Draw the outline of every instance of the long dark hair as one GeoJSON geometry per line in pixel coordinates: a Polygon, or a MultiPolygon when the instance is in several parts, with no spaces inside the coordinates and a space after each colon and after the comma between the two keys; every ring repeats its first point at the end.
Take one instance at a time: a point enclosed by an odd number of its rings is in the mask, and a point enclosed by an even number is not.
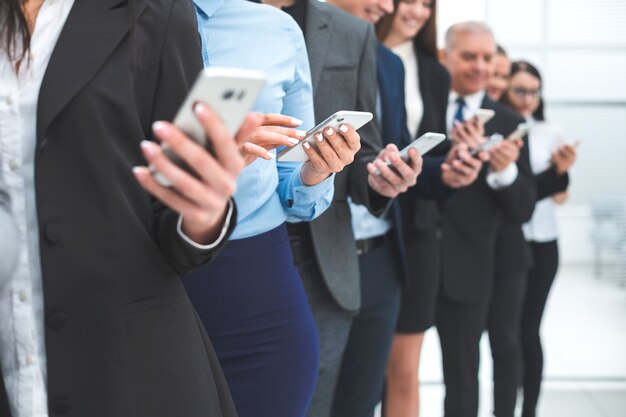
{"type": "Polygon", "coordinates": [[[22,7],[24,0],[0,0],[0,50],[5,52],[11,62],[16,62],[24,58],[30,47],[30,36],[26,19],[22,7]]]}
{"type": "MultiPolygon", "coordinates": [[[[438,58],[437,45],[437,32],[436,28],[437,14],[437,0],[431,0],[431,16],[424,26],[414,38],[413,42],[416,52],[423,52],[435,58],[438,58]]],[[[376,31],[378,39],[382,42],[392,29],[393,20],[397,13],[399,2],[405,2],[410,3],[416,0],[394,0],[394,12],[391,14],[383,17],[376,25],[376,31]]]]}
{"type": "MultiPolygon", "coordinates": [[[[529,62],[520,60],[512,63],[510,76],[512,80],[514,75],[520,72],[525,72],[538,79],[540,83],[540,90],[543,86],[542,78],[538,69],[529,62]]],[[[532,116],[536,120],[543,121],[545,120],[544,107],[544,102],[543,95],[540,91],[539,105],[535,111],[532,116]]],[[[513,108],[513,104],[511,102],[508,97],[508,93],[503,94],[500,101],[509,107],[513,108]]]]}

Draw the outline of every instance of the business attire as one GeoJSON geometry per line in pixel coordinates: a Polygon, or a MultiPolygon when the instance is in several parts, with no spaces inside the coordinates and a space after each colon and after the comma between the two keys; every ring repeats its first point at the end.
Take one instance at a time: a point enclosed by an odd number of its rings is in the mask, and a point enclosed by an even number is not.
{"type": "MultiPolygon", "coordinates": [[[[505,222],[520,223],[529,219],[534,207],[535,188],[528,160],[528,147],[524,146],[516,163],[511,164],[501,172],[491,172],[488,163],[473,184],[456,192],[446,203],[443,212],[442,243],[442,283],[437,308],[436,322],[441,344],[446,394],[444,408],[446,417],[476,417],[478,406],[478,379],[479,341],[486,323],[494,282],[499,241],[498,236],[505,222]]],[[[452,127],[453,119],[467,120],[478,108],[495,109],[495,117],[484,126],[486,134],[500,133],[507,136],[524,120],[508,109],[488,98],[481,90],[469,96],[461,97],[454,92],[450,93],[447,115],[448,128],[452,127]]],[[[520,261],[514,259],[520,252],[516,242],[505,242],[517,252],[504,255],[506,260],[515,263],[520,261]]]]}
{"type": "MultiPolygon", "coordinates": [[[[378,218],[361,205],[351,203],[352,221],[358,250],[361,287],[361,307],[351,326],[348,342],[342,363],[333,405],[332,416],[373,416],[376,405],[382,398],[385,371],[399,310],[401,289],[408,281],[408,269],[406,259],[406,251],[403,239],[403,227],[400,206],[396,200],[388,206],[386,217],[378,218]]],[[[384,144],[395,143],[400,150],[409,144],[411,139],[406,126],[406,116],[404,92],[404,68],[399,57],[379,43],[377,49],[377,71],[381,130],[384,144]]],[[[447,198],[448,191],[441,181],[440,161],[424,161],[424,167],[417,184],[409,193],[430,198],[447,198]]]]}
{"type": "Polygon", "coordinates": [[[17,74],[3,54],[0,59],[1,147],[16,169],[4,172],[19,232],[20,258],[8,284],[0,292],[0,359],[12,417],[65,415],[70,416],[236,416],[235,410],[211,344],[187,297],[178,276],[211,260],[224,243],[234,224],[235,209],[231,203],[225,227],[214,244],[200,246],[182,233],[180,216],[149,196],[135,180],[131,167],[145,163],[139,142],[150,135],[153,120],[171,120],[202,66],[192,4],[185,1],[158,0],[126,3],[104,0],[61,0],[42,4],[31,44],[31,62],[17,74]]]}
{"type": "MultiPolygon", "coordinates": [[[[310,417],[329,417],[340,367],[352,320],[361,304],[358,258],[350,221],[351,215],[347,199],[368,207],[374,213],[382,214],[389,201],[368,188],[366,164],[375,157],[381,147],[380,136],[377,121],[373,121],[360,128],[361,150],[355,155],[355,161],[336,175],[333,202],[326,212],[311,222],[290,224],[288,228],[296,264],[299,269],[320,337],[320,365],[317,384],[308,413],[310,417]]],[[[282,9],[292,16],[304,31],[313,82],[314,102],[316,122],[320,122],[339,109],[375,112],[376,92],[376,39],[372,26],[336,7],[314,0],[297,0],[292,7],[282,9]]]]}
{"type": "MultiPolygon", "coordinates": [[[[305,415],[315,386],[319,359],[319,343],[314,320],[308,304],[300,276],[294,262],[285,225],[286,220],[309,221],[320,215],[331,203],[334,175],[314,186],[305,186],[300,177],[301,163],[259,159],[244,169],[238,180],[238,189],[234,197],[239,209],[238,223],[227,247],[213,264],[184,278],[185,287],[213,342],[240,417],[293,417],[305,415]]],[[[310,70],[302,31],[292,18],[274,7],[241,0],[195,0],[200,32],[203,39],[203,55],[206,66],[242,67],[263,71],[267,77],[266,84],[253,109],[262,113],[281,113],[303,120],[302,129],[314,127],[313,105],[310,70]],[[245,22],[245,30],[241,30],[241,22],[245,22]]]]}
{"type": "MultiPolygon", "coordinates": [[[[409,192],[399,197],[404,223],[403,237],[406,246],[409,283],[402,291],[401,305],[395,333],[422,333],[434,324],[436,303],[440,284],[440,246],[438,232],[441,222],[440,203],[417,197],[409,192]]],[[[450,78],[446,69],[439,63],[437,59],[424,51],[416,49],[412,41],[407,41],[392,50],[402,59],[406,73],[405,77],[407,120],[407,126],[413,140],[427,132],[447,133],[446,116],[450,86],[450,78]]],[[[428,154],[432,156],[445,154],[449,149],[451,141],[445,141],[428,154]]]]}
{"type": "Polygon", "coordinates": [[[539,331],[546,302],[558,268],[559,257],[558,246],[558,225],[555,202],[551,198],[552,194],[566,190],[569,180],[567,173],[554,177],[555,168],[551,162],[551,156],[561,143],[563,136],[561,129],[552,123],[530,119],[531,127],[529,135],[530,164],[537,183],[537,188],[541,189],[532,218],[523,227],[525,238],[530,242],[534,263],[528,274],[527,288],[525,288],[521,321],[521,335],[523,358],[523,398],[522,417],[534,417],[540,392],[543,366],[543,355],[540,335],[539,331]],[[542,194],[551,190],[549,195],[542,194]]]}

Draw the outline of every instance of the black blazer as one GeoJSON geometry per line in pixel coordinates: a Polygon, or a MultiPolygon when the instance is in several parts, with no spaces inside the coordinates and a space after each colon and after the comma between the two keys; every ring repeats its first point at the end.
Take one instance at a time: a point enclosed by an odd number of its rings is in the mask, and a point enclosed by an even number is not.
{"type": "Polygon", "coordinates": [[[10,417],[11,415],[6,390],[4,384],[4,379],[0,371],[0,416],[3,417],[10,417]]]}
{"type": "MultiPolygon", "coordinates": [[[[526,143],[517,162],[519,173],[513,184],[501,190],[492,190],[486,182],[487,165],[485,166],[478,179],[471,185],[458,191],[446,202],[443,213],[442,268],[442,288],[446,297],[454,301],[461,302],[483,303],[488,301],[495,270],[496,248],[496,239],[504,221],[518,225],[528,220],[532,214],[536,198],[535,183],[530,168],[528,156],[528,147],[526,143]]],[[[506,136],[514,130],[523,119],[510,110],[486,97],[481,107],[496,110],[496,116],[484,126],[487,135],[497,132],[506,136]]],[[[517,264],[520,252],[518,245],[519,241],[515,238],[509,243],[502,244],[508,248],[502,259],[517,264]]],[[[514,236],[521,236],[521,230],[518,226],[513,232],[514,236]]]]}
{"type": "Polygon", "coordinates": [[[35,176],[45,311],[45,331],[49,407],[51,415],[106,417],[237,416],[217,359],[180,281],[179,276],[209,261],[217,251],[194,249],[179,237],[176,230],[178,215],[149,197],[132,176],[131,167],[144,163],[138,143],[149,134],[153,120],[171,120],[202,66],[194,5],[188,0],[136,0],[132,25],[126,0],[76,0],[53,52],[40,91],[37,115],[37,140],[35,176]]]}
{"type": "MultiPolygon", "coordinates": [[[[418,65],[418,79],[421,97],[424,109],[422,119],[415,139],[427,132],[447,133],[446,117],[450,87],[450,76],[446,69],[440,64],[436,58],[416,48],[416,53],[418,65]]],[[[400,198],[403,218],[405,223],[404,228],[405,239],[415,239],[422,231],[433,231],[439,228],[441,217],[439,205],[436,201],[416,197],[413,193],[404,193],[400,198]]],[[[434,160],[439,164],[443,159],[436,156],[445,156],[450,147],[450,141],[446,141],[430,152],[428,158],[434,160]]]]}

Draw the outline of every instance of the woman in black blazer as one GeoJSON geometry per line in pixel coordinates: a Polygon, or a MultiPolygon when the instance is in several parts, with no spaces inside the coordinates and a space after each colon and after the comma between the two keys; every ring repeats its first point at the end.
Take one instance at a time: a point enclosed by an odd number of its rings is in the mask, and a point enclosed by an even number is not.
{"type": "MultiPolygon", "coordinates": [[[[417,198],[408,193],[400,197],[404,227],[404,235],[410,281],[407,288],[403,289],[400,312],[387,369],[387,384],[384,413],[392,417],[416,416],[419,411],[419,386],[418,373],[421,347],[425,331],[434,324],[435,307],[439,285],[440,269],[439,245],[437,235],[440,219],[437,202],[417,198]]],[[[405,91],[408,127],[413,140],[426,132],[446,133],[446,115],[450,85],[450,78],[444,67],[438,62],[436,44],[436,1],[432,0],[396,1],[395,12],[381,20],[377,27],[378,36],[383,42],[402,58],[406,74],[405,91]],[[407,24],[404,20],[410,20],[413,24],[407,24]]],[[[449,147],[447,140],[429,155],[445,155],[449,147]]]]}
{"type": "MultiPolygon", "coordinates": [[[[201,180],[176,169],[156,146],[141,141],[152,136],[151,125],[155,120],[171,120],[202,67],[200,45],[193,4],[186,0],[74,0],[43,2],[8,0],[0,3],[0,64],[14,67],[2,76],[19,78],[37,68],[39,55],[31,55],[27,47],[31,32],[37,35],[38,13],[48,25],[58,24],[58,40],[40,40],[39,46],[54,42],[38,93],[38,104],[31,116],[18,113],[16,117],[37,126],[32,138],[19,137],[34,153],[34,185],[22,192],[35,194],[40,260],[28,260],[31,265],[40,268],[43,291],[33,295],[43,298],[42,333],[35,336],[45,340],[47,403],[40,404],[52,415],[103,417],[162,417],[237,416],[211,344],[187,297],[179,276],[211,260],[234,225],[234,207],[226,190],[232,190],[243,161],[232,138],[211,111],[197,111],[216,150],[215,158],[164,122],[154,132],[194,168],[201,180]],[[145,164],[144,156],[174,183],[176,191],[157,186],[146,168],[132,168],[145,164]],[[60,5],[70,11],[64,23],[47,12],[60,5]],[[26,45],[24,55],[10,46],[26,45]],[[151,198],[142,186],[160,199],[151,198]]],[[[22,81],[31,88],[39,88],[26,77],[22,81]]],[[[7,385],[9,405],[16,399],[7,385]]]]}

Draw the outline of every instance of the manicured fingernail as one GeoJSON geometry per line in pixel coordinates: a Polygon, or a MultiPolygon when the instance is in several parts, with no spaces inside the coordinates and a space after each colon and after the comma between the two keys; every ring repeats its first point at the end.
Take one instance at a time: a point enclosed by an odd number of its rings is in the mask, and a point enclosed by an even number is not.
{"type": "Polygon", "coordinates": [[[323,137],[321,133],[318,133],[316,136],[316,138],[318,142],[322,142],[323,141],[323,137]]]}
{"type": "Polygon", "coordinates": [[[138,166],[136,166],[132,168],[134,174],[141,177],[145,176],[149,171],[146,167],[138,166]]]}
{"type": "Polygon", "coordinates": [[[272,152],[267,152],[267,156],[271,159],[275,159],[276,157],[276,155],[272,152]]]}
{"type": "Polygon", "coordinates": [[[341,125],[339,128],[339,130],[343,133],[347,133],[348,131],[348,127],[345,125],[341,125]]]}
{"type": "Polygon", "coordinates": [[[171,132],[169,126],[165,123],[161,121],[157,121],[153,123],[152,128],[155,133],[160,135],[163,136],[168,136],[171,132]]]}
{"type": "Polygon", "coordinates": [[[296,118],[292,118],[291,120],[291,124],[294,125],[298,126],[302,124],[304,122],[301,120],[296,118]]]}
{"type": "Polygon", "coordinates": [[[145,140],[143,140],[140,145],[143,150],[146,154],[148,156],[153,156],[156,154],[157,150],[157,146],[153,143],[149,141],[145,140]]]}
{"type": "Polygon", "coordinates": [[[309,150],[311,146],[310,145],[308,142],[304,142],[303,147],[304,145],[304,148],[308,150],[308,148],[309,150]]]}
{"type": "Polygon", "coordinates": [[[296,136],[301,138],[305,137],[307,132],[303,130],[296,130],[295,132],[296,136]]]}
{"type": "Polygon", "coordinates": [[[199,116],[206,117],[208,114],[208,107],[203,104],[199,102],[194,105],[194,112],[199,116]]]}
{"type": "Polygon", "coordinates": [[[294,138],[288,138],[288,142],[293,145],[295,145],[299,143],[299,140],[294,138]]]}
{"type": "Polygon", "coordinates": [[[332,136],[334,133],[333,129],[329,127],[326,131],[327,132],[325,132],[327,136],[332,136]]]}

